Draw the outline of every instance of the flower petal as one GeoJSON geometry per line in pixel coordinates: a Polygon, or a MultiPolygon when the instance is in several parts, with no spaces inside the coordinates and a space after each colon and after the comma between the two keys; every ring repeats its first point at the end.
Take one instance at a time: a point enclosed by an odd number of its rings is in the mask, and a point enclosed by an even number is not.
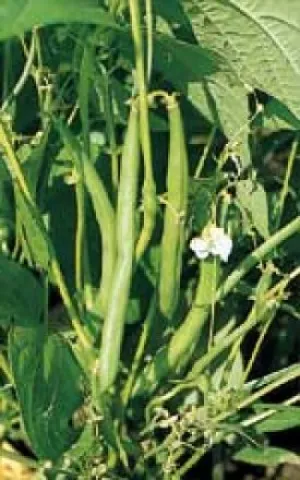
{"type": "Polygon", "coordinates": [[[213,243],[210,250],[212,254],[220,256],[220,257],[223,261],[227,262],[233,246],[233,243],[231,239],[228,235],[224,233],[223,229],[219,229],[218,236],[214,235],[213,243]]]}
{"type": "Polygon", "coordinates": [[[209,246],[208,242],[198,237],[196,237],[191,240],[190,245],[191,250],[192,250],[199,259],[203,259],[207,258],[210,252],[209,250],[209,246]]]}

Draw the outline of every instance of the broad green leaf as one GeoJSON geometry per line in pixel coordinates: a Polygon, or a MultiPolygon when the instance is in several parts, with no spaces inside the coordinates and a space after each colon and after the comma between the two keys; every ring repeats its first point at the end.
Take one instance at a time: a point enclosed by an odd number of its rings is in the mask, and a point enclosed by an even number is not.
{"type": "Polygon", "coordinates": [[[26,327],[27,326],[37,325],[40,321],[43,310],[43,301],[44,297],[41,285],[35,277],[29,270],[0,254],[0,321],[1,325],[13,324],[26,327]]]}
{"type": "Polygon", "coordinates": [[[118,28],[112,17],[104,10],[98,7],[98,0],[52,0],[48,2],[37,0],[2,0],[0,8],[0,40],[2,40],[15,35],[19,36],[36,25],[40,26],[49,24],[75,22],[95,24],[105,27],[109,27],[118,28]]]}
{"type": "Polygon", "coordinates": [[[153,5],[155,13],[166,21],[171,29],[173,33],[177,38],[181,40],[186,41],[193,43],[197,43],[190,21],[184,10],[180,0],[170,0],[166,2],[159,0],[154,0],[153,5]]]}
{"type": "Polygon", "coordinates": [[[252,447],[248,446],[240,450],[240,451],[232,457],[236,460],[256,465],[275,467],[278,465],[285,463],[300,465],[300,457],[294,453],[282,448],[271,447],[259,448],[252,447]]]}
{"type": "Polygon", "coordinates": [[[226,58],[232,70],[245,85],[251,88],[259,88],[273,95],[287,105],[296,116],[300,115],[299,91],[300,69],[299,43],[300,39],[300,5],[298,0],[289,0],[288,7],[285,0],[254,2],[250,0],[199,0],[193,7],[191,15],[195,32],[203,45],[214,49],[226,58]]]}
{"type": "MultiPolygon", "coordinates": [[[[186,11],[190,18],[196,35],[201,45],[216,52],[225,60],[220,66],[222,70],[208,77],[205,84],[198,83],[189,86],[189,97],[193,104],[209,118],[217,115],[217,125],[221,124],[225,133],[231,141],[241,141],[240,153],[243,167],[250,161],[247,151],[248,110],[247,94],[256,88],[263,90],[280,100],[296,118],[300,115],[299,89],[300,77],[300,57],[298,51],[300,39],[300,3],[296,0],[291,0],[287,8],[285,0],[256,2],[249,0],[184,0],[186,11]]],[[[188,76],[188,71],[181,74],[188,76]]]]}
{"type": "Polygon", "coordinates": [[[158,70],[162,71],[167,79],[182,89],[186,89],[189,82],[199,82],[203,80],[208,76],[218,71],[221,58],[210,50],[206,49],[199,45],[194,45],[178,40],[167,35],[160,34],[156,37],[154,46],[155,50],[154,67],[158,70]]]}
{"type": "Polygon", "coordinates": [[[274,410],[273,414],[264,420],[263,420],[256,425],[256,430],[261,433],[270,432],[275,432],[289,429],[294,428],[300,426],[300,407],[271,404],[263,404],[262,406],[256,405],[254,407],[256,412],[263,412],[267,409],[274,410]]]}
{"type": "Polygon", "coordinates": [[[253,226],[264,239],[268,238],[269,234],[269,218],[268,205],[266,193],[262,185],[249,179],[239,181],[237,185],[237,198],[239,202],[245,210],[250,216],[253,226]]]}
{"type": "Polygon", "coordinates": [[[74,430],[71,424],[72,416],[75,411],[82,403],[81,380],[80,369],[67,344],[57,335],[46,336],[44,326],[33,329],[26,329],[19,327],[13,328],[10,335],[9,347],[10,359],[18,397],[21,407],[22,415],[26,431],[32,447],[38,458],[56,460],[64,453],[77,438],[79,433],[74,430]]]}

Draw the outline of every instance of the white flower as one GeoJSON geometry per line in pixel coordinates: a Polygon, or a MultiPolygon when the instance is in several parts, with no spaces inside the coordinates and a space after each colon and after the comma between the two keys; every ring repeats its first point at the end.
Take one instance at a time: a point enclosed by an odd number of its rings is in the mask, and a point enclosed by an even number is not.
{"type": "Polygon", "coordinates": [[[208,257],[209,253],[210,253],[208,244],[205,240],[200,238],[201,237],[196,237],[191,240],[190,245],[191,250],[192,250],[199,259],[204,259],[208,257]]]}
{"type": "Polygon", "coordinates": [[[225,233],[223,228],[218,227],[214,226],[209,226],[204,229],[201,237],[196,237],[191,240],[190,245],[191,249],[199,259],[205,259],[211,254],[215,256],[219,256],[224,262],[227,262],[232,249],[233,244],[231,238],[225,233]]]}

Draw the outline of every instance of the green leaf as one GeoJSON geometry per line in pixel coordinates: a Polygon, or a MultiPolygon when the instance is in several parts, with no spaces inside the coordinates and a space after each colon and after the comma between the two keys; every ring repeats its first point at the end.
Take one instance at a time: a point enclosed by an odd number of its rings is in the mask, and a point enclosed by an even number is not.
{"type": "Polygon", "coordinates": [[[274,410],[274,413],[269,417],[262,421],[257,424],[256,429],[259,433],[271,432],[275,432],[289,429],[294,428],[300,426],[300,407],[271,404],[264,404],[261,406],[255,404],[255,411],[258,412],[264,411],[268,409],[274,410]]]}
{"type": "Polygon", "coordinates": [[[274,467],[281,464],[286,463],[300,465],[300,457],[294,453],[282,448],[271,447],[261,448],[257,448],[248,446],[242,449],[233,457],[235,460],[244,462],[255,465],[267,466],[274,467]]]}
{"type": "Polygon", "coordinates": [[[7,325],[12,321],[15,325],[24,326],[31,326],[39,323],[43,310],[43,290],[39,282],[30,271],[11,260],[0,254],[0,308],[1,314],[0,319],[1,325],[7,325]]]}
{"type": "MultiPolygon", "coordinates": [[[[23,171],[26,181],[31,193],[33,198],[36,199],[36,196],[39,182],[41,175],[44,162],[44,158],[49,138],[49,129],[46,129],[39,140],[39,142],[34,148],[30,148],[30,152],[23,164],[23,171]]],[[[18,158],[21,158],[19,152],[18,150],[18,158]]]]}
{"type": "Polygon", "coordinates": [[[0,155],[0,218],[7,223],[13,225],[14,221],[13,196],[13,191],[11,179],[10,175],[4,162],[0,155]]]}
{"type": "MultiPolygon", "coordinates": [[[[300,5],[298,0],[291,0],[287,10],[285,0],[256,2],[245,0],[201,0],[196,2],[192,0],[184,0],[184,4],[199,42],[202,46],[213,50],[225,60],[220,63],[220,71],[208,76],[205,84],[197,83],[190,84],[188,94],[191,101],[201,112],[223,129],[229,140],[240,142],[240,154],[243,167],[248,165],[250,159],[247,149],[247,138],[249,127],[247,94],[255,89],[261,89],[275,97],[288,107],[291,115],[299,118],[300,112],[299,92],[300,72],[300,57],[298,53],[298,47],[300,40],[300,5]]],[[[181,82],[184,75],[188,78],[189,68],[181,73],[181,82]]]]}
{"type": "Polygon", "coordinates": [[[272,131],[276,131],[281,129],[300,130],[300,119],[295,116],[284,104],[275,98],[272,98],[267,104],[257,120],[261,127],[265,128],[272,131]]]}
{"type": "Polygon", "coordinates": [[[192,220],[194,230],[200,233],[207,224],[211,218],[211,211],[213,203],[216,193],[216,180],[213,176],[212,178],[200,179],[190,179],[189,186],[189,214],[192,220]]]}
{"type": "Polygon", "coordinates": [[[26,431],[35,454],[40,458],[55,460],[61,456],[78,437],[79,433],[74,430],[71,425],[72,416],[75,411],[82,403],[81,380],[80,369],[67,344],[57,335],[52,335],[46,338],[44,326],[33,329],[26,329],[19,327],[13,328],[10,334],[9,349],[11,365],[26,431]]]}
{"type": "Polygon", "coordinates": [[[48,2],[37,0],[2,0],[0,8],[0,41],[15,35],[19,36],[36,25],[45,25],[59,23],[77,22],[95,24],[105,27],[110,27],[117,28],[117,25],[109,14],[103,9],[98,7],[98,0],[52,0],[48,2]]]}
{"type": "Polygon", "coordinates": [[[250,128],[248,106],[247,91],[242,84],[233,80],[231,75],[227,72],[217,72],[209,77],[206,81],[201,84],[190,84],[188,93],[189,98],[193,105],[213,124],[223,131],[228,138],[230,146],[230,150],[236,155],[240,157],[242,167],[245,168],[251,163],[248,145],[248,136],[250,128]]]}
{"type": "Polygon", "coordinates": [[[163,35],[156,38],[154,65],[155,69],[161,71],[166,79],[172,83],[178,90],[184,93],[196,109],[212,123],[225,132],[234,145],[240,144],[237,152],[241,157],[242,165],[246,167],[250,161],[247,143],[249,127],[247,91],[245,87],[228,68],[222,67],[224,61],[220,56],[210,49],[206,49],[202,46],[191,44],[163,35]]]}
{"type": "Polygon", "coordinates": [[[17,220],[22,227],[22,233],[21,238],[23,251],[26,259],[30,262],[32,262],[47,271],[48,270],[50,257],[49,246],[46,229],[42,222],[41,218],[36,213],[35,209],[28,201],[20,190],[15,189],[15,198],[16,204],[17,220]]]}
{"type": "Polygon", "coordinates": [[[248,88],[259,88],[279,99],[299,118],[300,112],[299,92],[300,70],[299,44],[300,40],[300,5],[298,0],[290,0],[288,9],[285,0],[265,0],[261,2],[252,2],[248,0],[200,0],[189,9],[194,29],[199,41],[205,46],[213,49],[226,58],[231,69],[239,80],[248,88]]]}
{"type": "Polygon", "coordinates": [[[154,67],[162,72],[167,79],[182,89],[187,89],[187,82],[199,82],[205,79],[205,77],[211,75],[219,70],[219,65],[221,58],[212,51],[199,45],[193,45],[176,39],[167,35],[160,34],[156,37],[154,46],[155,52],[154,63],[154,67]]]}
{"type": "Polygon", "coordinates": [[[172,0],[167,2],[163,2],[160,0],[154,0],[153,5],[155,13],[166,21],[171,29],[174,35],[179,39],[193,43],[197,42],[188,16],[186,14],[180,1],[181,0],[172,0]]]}
{"type": "Polygon", "coordinates": [[[237,197],[240,204],[250,216],[253,226],[264,239],[269,238],[269,217],[267,197],[266,193],[263,187],[260,183],[248,179],[239,181],[237,185],[237,197]]]}

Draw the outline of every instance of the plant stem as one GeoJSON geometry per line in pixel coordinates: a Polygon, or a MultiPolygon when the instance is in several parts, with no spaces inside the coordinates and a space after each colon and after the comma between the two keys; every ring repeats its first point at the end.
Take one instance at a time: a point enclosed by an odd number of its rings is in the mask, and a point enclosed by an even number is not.
{"type": "Polygon", "coordinates": [[[284,181],[280,195],[280,196],[276,210],[276,214],[275,231],[279,227],[281,220],[284,207],[286,198],[288,194],[289,188],[289,184],[293,167],[295,162],[296,157],[299,144],[299,133],[293,142],[291,150],[288,159],[288,161],[284,181]]]}
{"type": "Polygon", "coordinates": [[[79,159],[80,165],[80,171],[75,185],[76,207],[76,222],[75,245],[75,282],[77,294],[81,296],[83,292],[83,263],[85,248],[85,195],[83,173],[82,158],[79,159]]]}
{"type": "Polygon", "coordinates": [[[207,141],[202,154],[200,158],[194,174],[194,179],[199,179],[201,175],[205,162],[208,156],[209,152],[211,148],[216,134],[217,128],[213,127],[207,141]]]}
{"type": "Polygon", "coordinates": [[[144,167],[145,173],[143,190],[144,206],[144,222],[142,230],[136,246],[136,257],[137,261],[142,257],[152,236],[155,224],[156,210],[156,188],[154,180],[152,164],[152,152],[150,134],[149,115],[145,69],[143,37],[141,29],[141,16],[139,0],[129,0],[133,41],[135,53],[136,73],[139,92],[141,142],[144,159],[144,167]]]}
{"type": "Polygon", "coordinates": [[[148,340],[150,332],[154,317],[157,312],[157,297],[155,293],[150,303],[148,313],[143,325],[142,331],[135,354],[132,364],[132,367],[122,392],[123,404],[124,409],[127,406],[132,390],[136,376],[142,360],[146,344],[148,340]]]}
{"type": "MultiPolygon", "coordinates": [[[[243,421],[241,424],[244,427],[248,427],[268,418],[279,411],[275,408],[274,408],[272,409],[271,409],[255,415],[243,421]]],[[[298,394],[294,396],[287,400],[282,403],[283,406],[290,406],[300,402],[300,394],[298,394]]]]}
{"type": "Polygon", "coordinates": [[[240,280],[255,266],[268,255],[277,247],[291,236],[300,231],[300,216],[297,217],[282,228],[246,257],[240,264],[227,278],[217,291],[217,301],[219,301],[226,297],[237,285],[240,280]]]}
{"type": "Polygon", "coordinates": [[[300,377],[300,363],[292,369],[283,376],[268,385],[265,386],[242,401],[237,405],[236,410],[240,410],[247,407],[263,396],[271,392],[275,389],[287,383],[300,377]]]}
{"type": "Polygon", "coordinates": [[[180,468],[179,468],[177,473],[178,473],[179,478],[182,478],[184,474],[188,472],[191,468],[197,464],[207,451],[207,448],[203,447],[198,449],[197,450],[180,468]]]}
{"type": "Polygon", "coordinates": [[[20,77],[14,87],[11,93],[6,97],[4,102],[2,106],[2,111],[6,110],[9,105],[19,94],[23,88],[31,72],[31,68],[33,64],[35,53],[35,38],[32,34],[31,42],[26,60],[22,73],[20,77]]]}
{"type": "Polygon", "coordinates": [[[106,128],[109,145],[111,160],[111,172],[112,178],[113,196],[115,202],[117,198],[117,193],[119,181],[119,162],[117,148],[117,144],[113,112],[112,98],[108,74],[104,66],[100,64],[99,69],[101,76],[101,83],[99,80],[99,85],[103,98],[104,112],[106,123],[106,128]]]}
{"type": "Polygon", "coordinates": [[[147,76],[148,82],[150,82],[152,70],[153,56],[153,9],[152,0],[145,0],[145,11],[147,31],[147,76]]]}

